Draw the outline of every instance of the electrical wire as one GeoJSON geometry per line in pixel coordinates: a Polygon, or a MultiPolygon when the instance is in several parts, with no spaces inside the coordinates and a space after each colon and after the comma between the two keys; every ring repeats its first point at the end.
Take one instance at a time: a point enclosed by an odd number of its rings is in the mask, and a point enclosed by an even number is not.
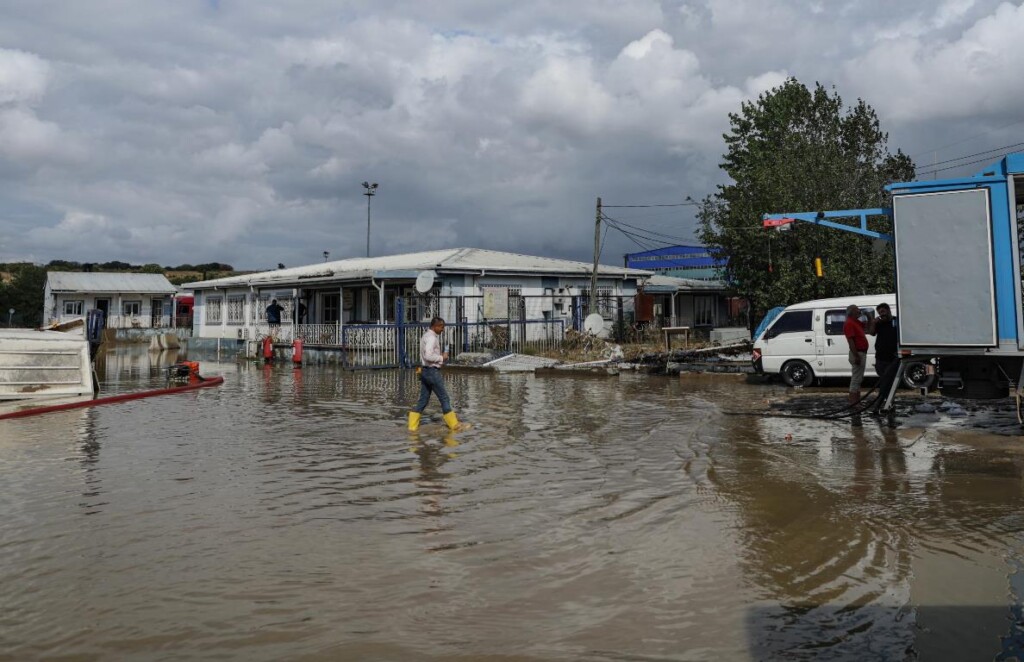
{"type": "Polygon", "coordinates": [[[992,156],[980,159],[966,162],[955,165],[924,171],[917,172],[918,177],[936,173],[982,163],[989,163],[994,157],[992,156]]]}
{"type": "Polygon", "coordinates": [[[919,166],[914,169],[918,170],[937,166],[983,155],[1001,151],[1005,149],[1010,149],[1022,146],[1024,142],[1019,142],[1012,144],[1003,146],[955,158],[937,162],[924,166],[919,166]]]}
{"type": "Polygon", "coordinates": [[[642,233],[655,237],[655,236],[682,242],[691,241],[693,239],[686,239],[682,237],[640,227],[619,219],[614,218],[602,213],[602,218],[607,221],[620,224],[642,233]]]}
{"type": "Polygon", "coordinates": [[[685,203],[663,204],[631,205],[601,205],[602,208],[644,208],[667,207],[698,206],[700,204],[696,202],[683,202],[685,203]]]}

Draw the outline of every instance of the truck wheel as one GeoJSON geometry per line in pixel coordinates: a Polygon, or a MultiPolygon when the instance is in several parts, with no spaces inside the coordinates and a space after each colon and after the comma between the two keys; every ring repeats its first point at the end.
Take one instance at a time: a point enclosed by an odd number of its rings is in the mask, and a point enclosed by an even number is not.
{"type": "Polygon", "coordinates": [[[903,375],[903,381],[906,386],[913,389],[928,388],[931,386],[934,380],[934,374],[928,374],[927,369],[927,363],[920,361],[908,362],[903,375]]]}
{"type": "Polygon", "coordinates": [[[810,385],[814,378],[813,370],[809,364],[802,360],[791,360],[783,365],[780,373],[783,380],[788,386],[795,387],[801,387],[810,385]]]}

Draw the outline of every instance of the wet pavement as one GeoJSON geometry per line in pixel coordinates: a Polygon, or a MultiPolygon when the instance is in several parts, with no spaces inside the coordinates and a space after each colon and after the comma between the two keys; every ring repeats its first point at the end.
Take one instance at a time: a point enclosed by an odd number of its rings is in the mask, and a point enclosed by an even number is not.
{"type": "MultiPolygon", "coordinates": [[[[220,388],[0,423],[0,552],[0,659],[253,660],[393,660],[1014,659],[1021,649],[1024,582],[1024,443],[1016,436],[995,436],[914,419],[893,432],[879,425],[731,415],[792,394],[783,387],[748,385],[738,376],[547,378],[524,374],[453,373],[447,376],[454,404],[473,429],[453,436],[435,421],[410,437],[401,420],[419,388],[411,371],[356,372],[203,362],[203,372],[227,378],[220,388]]],[[[133,349],[105,354],[99,375],[108,394],[164,385],[161,367],[175,357],[133,349]]]]}

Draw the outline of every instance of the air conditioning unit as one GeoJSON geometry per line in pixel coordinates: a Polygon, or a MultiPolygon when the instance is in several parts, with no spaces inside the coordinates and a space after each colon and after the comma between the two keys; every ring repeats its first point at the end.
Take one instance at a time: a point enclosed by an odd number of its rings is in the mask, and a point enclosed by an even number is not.
{"type": "Polygon", "coordinates": [[[243,327],[238,329],[237,330],[237,335],[238,339],[244,340],[248,340],[248,328],[243,327]]]}

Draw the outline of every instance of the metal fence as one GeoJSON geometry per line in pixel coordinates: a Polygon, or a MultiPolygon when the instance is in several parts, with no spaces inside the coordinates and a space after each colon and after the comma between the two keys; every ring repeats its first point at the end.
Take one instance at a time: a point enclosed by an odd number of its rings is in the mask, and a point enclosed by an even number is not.
{"type": "MultiPolygon", "coordinates": [[[[392,320],[382,324],[343,324],[338,322],[323,324],[294,324],[288,321],[271,326],[262,320],[252,327],[253,338],[248,338],[249,328],[239,327],[241,337],[256,341],[270,335],[276,343],[289,344],[300,337],[307,346],[341,350],[343,366],[351,368],[411,367],[419,362],[419,341],[433,317],[441,317],[447,322],[442,342],[447,345],[452,359],[464,353],[537,353],[559,349],[568,328],[582,330],[588,311],[589,299],[585,296],[521,296],[511,291],[496,303],[484,296],[442,296],[438,292],[395,299],[392,320]]],[[[598,300],[597,308],[605,322],[605,336],[623,338],[632,320],[632,299],[602,295],[598,300]]]]}

